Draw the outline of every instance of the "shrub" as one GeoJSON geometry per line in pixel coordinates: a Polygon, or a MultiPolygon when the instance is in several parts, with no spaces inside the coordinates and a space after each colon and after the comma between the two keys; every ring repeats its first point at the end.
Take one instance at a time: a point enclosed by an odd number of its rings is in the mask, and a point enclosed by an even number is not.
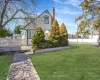
{"type": "Polygon", "coordinates": [[[60,46],[67,46],[68,44],[68,33],[66,28],[64,24],[65,23],[63,23],[60,28],[60,46]]]}
{"type": "Polygon", "coordinates": [[[5,38],[6,37],[8,32],[6,28],[3,28],[1,32],[0,33],[0,37],[5,38]]]}
{"type": "Polygon", "coordinates": [[[52,45],[56,47],[59,46],[60,40],[60,33],[59,26],[57,20],[54,20],[52,26],[52,28],[50,34],[50,41],[54,44],[52,45]]]}
{"type": "Polygon", "coordinates": [[[40,47],[39,48],[43,49],[48,48],[52,48],[53,46],[51,41],[47,40],[44,41],[46,42],[40,43],[40,47]]]}
{"type": "Polygon", "coordinates": [[[32,48],[42,48],[43,47],[42,44],[43,43],[45,42],[45,36],[43,31],[41,27],[38,27],[36,30],[34,35],[32,39],[32,48]]]}
{"type": "Polygon", "coordinates": [[[46,40],[45,42],[46,44],[46,48],[52,48],[53,46],[52,42],[50,40],[46,40]]]}
{"type": "Polygon", "coordinates": [[[61,37],[60,44],[60,46],[68,46],[68,39],[67,38],[61,37]]]}

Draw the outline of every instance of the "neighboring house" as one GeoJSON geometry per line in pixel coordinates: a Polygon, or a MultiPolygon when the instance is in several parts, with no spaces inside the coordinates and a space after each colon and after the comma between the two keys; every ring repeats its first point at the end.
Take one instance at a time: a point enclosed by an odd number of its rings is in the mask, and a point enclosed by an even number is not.
{"type": "Polygon", "coordinates": [[[25,45],[31,45],[32,43],[31,44],[32,38],[37,27],[41,27],[43,30],[46,36],[46,40],[50,33],[52,23],[55,18],[55,10],[53,7],[52,12],[52,16],[48,10],[46,10],[41,14],[34,19],[33,22],[28,25],[28,26],[21,28],[22,34],[22,44],[25,45]],[[47,35],[48,35],[48,36],[47,36],[47,35]]]}
{"type": "Polygon", "coordinates": [[[90,35],[89,36],[90,39],[98,39],[99,35],[99,30],[94,30],[96,31],[92,31],[94,32],[90,35]]]}

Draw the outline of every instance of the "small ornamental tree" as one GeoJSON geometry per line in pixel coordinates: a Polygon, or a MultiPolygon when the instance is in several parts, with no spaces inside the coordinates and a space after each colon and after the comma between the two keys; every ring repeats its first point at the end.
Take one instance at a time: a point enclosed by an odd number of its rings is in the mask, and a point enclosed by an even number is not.
{"type": "Polygon", "coordinates": [[[66,28],[64,24],[65,23],[63,23],[60,28],[60,45],[63,46],[67,46],[68,44],[68,33],[66,28]]]}
{"type": "Polygon", "coordinates": [[[41,48],[41,43],[44,43],[45,41],[45,36],[43,31],[41,27],[38,27],[35,31],[35,33],[32,39],[32,48],[41,48]]]}
{"type": "Polygon", "coordinates": [[[50,40],[53,44],[54,48],[55,47],[59,46],[60,40],[60,34],[59,25],[57,21],[58,20],[54,20],[52,26],[52,28],[50,34],[50,40]]]}

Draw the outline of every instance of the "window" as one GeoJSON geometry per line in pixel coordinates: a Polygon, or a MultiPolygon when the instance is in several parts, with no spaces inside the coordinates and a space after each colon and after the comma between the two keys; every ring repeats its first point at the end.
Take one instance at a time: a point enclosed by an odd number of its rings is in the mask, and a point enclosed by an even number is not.
{"type": "Polygon", "coordinates": [[[49,16],[44,16],[44,22],[45,24],[49,24],[49,16]]]}
{"type": "Polygon", "coordinates": [[[28,30],[28,38],[32,38],[34,35],[34,30],[28,30]]]}

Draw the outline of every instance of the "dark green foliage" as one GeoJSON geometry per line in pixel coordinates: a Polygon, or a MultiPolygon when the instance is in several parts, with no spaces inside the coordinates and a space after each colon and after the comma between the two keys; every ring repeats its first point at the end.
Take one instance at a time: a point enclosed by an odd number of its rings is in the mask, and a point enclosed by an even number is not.
{"type": "Polygon", "coordinates": [[[12,36],[13,34],[13,32],[9,29],[7,29],[7,36],[12,36]]]}
{"type": "Polygon", "coordinates": [[[20,29],[20,25],[19,25],[15,27],[14,32],[16,34],[20,34],[21,33],[20,29]]]}
{"type": "Polygon", "coordinates": [[[60,40],[60,34],[59,25],[57,21],[58,20],[54,20],[52,26],[52,28],[50,34],[50,41],[52,41],[54,47],[55,45],[55,47],[59,46],[60,40]]]}
{"type": "Polygon", "coordinates": [[[45,47],[46,48],[52,48],[53,47],[53,43],[49,40],[45,40],[45,45],[44,43],[45,47]]]}
{"type": "Polygon", "coordinates": [[[41,27],[38,27],[36,30],[34,35],[32,39],[32,48],[43,48],[42,44],[45,42],[45,36],[43,31],[41,27]]]}
{"type": "Polygon", "coordinates": [[[68,39],[63,37],[61,37],[60,40],[60,46],[68,46],[68,39]]]}
{"type": "Polygon", "coordinates": [[[6,37],[8,32],[6,28],[3,28],[1,32],[0,31],[0,36],[1,38],[5,38],[6,37]]]}
{"type": "Polygon", "coordinates": [[[48,48],[52,48],[53,46],[52,42],[48,40],[44,40],[46,41],[42,43],[40,43],[40,47],[39,48],[43,49],[48,48]]]}

